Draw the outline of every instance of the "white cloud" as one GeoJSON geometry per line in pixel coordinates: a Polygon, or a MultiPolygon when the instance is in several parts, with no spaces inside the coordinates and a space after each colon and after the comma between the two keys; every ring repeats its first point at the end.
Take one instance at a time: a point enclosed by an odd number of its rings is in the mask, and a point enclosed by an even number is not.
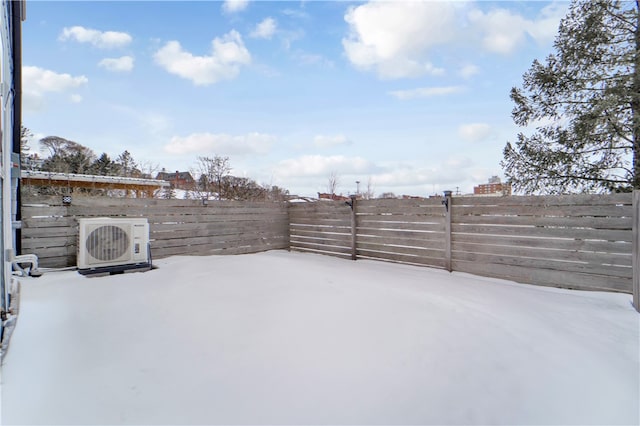
{"type": "MultiPolygon", "coordinates": [[[[38,110],[44,107],[46,93],[62,93],[69,92],[88,83],[87,77],[83,76],[74,76],[64,73],[57,73],[53,71],[33,66],[23,66],[22,70],[23,84],[23,92],[24,108],[27,110],[38,110]]],[[[70,99],[75,102],[79,95],[74,95],[75,98],[71,97],[70,99]]]]}
{"type": "Polygon", "coordinates": [[[210,55],[196,56],[183,50],[179,42],[175,41],[168,42],[154,54],[155,62],[169,72],[190,80],[197,85],[208,85],[223,80],[233,79],[239,74],[240,66],[251,63],[251,55],[246,48],[240,35],[237,31],[233,30],[221,37],[216,37],[212,42],[212,50],[210,55]]]}
{"type": "Polygon", "coordinates": [[[374,175],[373,178],[379,191],[386,191],[391,190],[399,194],[425,195],[435,193],[447,189],[451,190],[460,185],[472,187],[474,181],[471,175],[475,165],[472,160],[462,155],[457,155],[454,157],[444,158],[442,162],[431,165],[418,164],[411,162],[386,164],[387,171],[374,175]]]}
{"type": "Polygon", "coordinates": [[[492,133],[491,126],[485,123],[471,123],[459,126],[458,131],[458,135],[463,139],[470,142],[478,142],[483,140],[489,137],[492,133]]]}
{"type": "Polygon", "coordinates": [[[315,146],[322,148],[328,148],[337,146],[342,145],[347,145],[351,143],[344,135],[340,134],[331,136],[323,135],[318,135],[314,137],[314,142],[315,146]]]}
{"type": "Polygon", "coordinates": [[[225,0],[222,6],[222,10],[227,13],[232,13],[239,12],[245,10],[248,6],[250,0],[225,0]]]}
{"type": "Polygon", "coordinates": [[[71,97],[70,98],[71,102],[75,103],[79,103],[82,102],[83,99],[81,95],[77,94],[73,94],[69,96],[71,97]]]}
{"type": "Polygon", "coordinates": [[[480,70],[478,66],[471,64],[469,64],[464,66],[460,69],[458,73],[462,78],[467,79],[468,79],[474,75],[478,74],[480,70]]]}
{"type": "Polygon", "coordinates": [[[275,33],[277,28],[277,22],[273,18],[269,17],[263,20],[263,21],[256,25],[255,29],[250,33],[250,37],[256,38],[271,39],[275,33]]]}
{"type": "Polygon", "coordinates": [[[311,16],[308,13],[302,10],[298,9],[292,9],[288,8],[281,11],[281,13],[291,18],[302,19],[307,19],[311,16]]]}
{"type": "MultiPolygon", "coordinates": [[[[448,1],[371,1],[364,4],[349,8],[344,17],[349,27],[349,34],[341,40],[346,56],[355,67],[367,71],[374,71],[382,78],[401,78],[444,74],[445,70],[435,65],[429,60],[435,49],[455,43],[463,43],[474,48],[479,45],[488,51],[500,54],[510,54],[529,37],[539,43],[548,43],[556,35],[559,22],[566,12],[568,6],[567,2],[555,2],[542,9],[538,16],[529,19],[515,12],[501,8],[494,8],[486,12],[482,10],[474,3],[448,1]],[[466,23],[461,28],[460,22],[466,23]]],[[[461,75],[466,78],[478,70],[468,67],[461,75]]]]}
{"type": "Polygon", "coordinates": [[[347,57],[356,67],[366,70],[375,70],[380,77],[387,78],[413,77],[427,74],[438,75],[444,73],[443,69],[435,67],[427,58],[431,48],[451,41],[455,35],[455,20],[457,6],[450,2],[417,2],[372,2],[349,8],[344,18],[350,28],[350,35],[341,41],[347,57]]]}
{"type": "Polygon", "coordinates": [[[292,159],[288,159],[280,161],[276,170],[276,175],[281,178],[292,177],[317,176],[327,176],[333,172],[340,174],[350,174],[354,173],[361,174],[368,174],[377,170],[377,167],[369,161],[361,157],[348,157],[340,155],[332,156],[310,155],[306,155],[301,157],[292,159]]]}
{"type": "Polygon", "coordinates": [[[476,9],[472,10],[468,16],[471,23],[481,34],[480,38],[483,47],[490,52],[502,54],[509,54],[515,51],[518,46],[522,45],[528,36],[539,43],[551,42],[557,33],[559,22],[566,13],[569,4],[556,2],[544,7],[539,16],[533,19],[528,19],[507,9],[495,9],[486,13],[476,9]]]}
{"type": "Polygon", "coordinates": [[[563,1],[556,1],[544,7],[541,12],[539,17],[528,26],[527,31],[537,42],[542,43],[551,42],[557,34],[560,21],[568,13],[569,2],[563,1]]]}
{"type": "Polygon", "coordinates": [[[79,26],[75,26],[71,27],[65,27],[59,37],[61,41],[74,40],[81,43],[89,43],[96,47],[105,49],[121,47],[128,45],[132,41],[132,37],[128,34],[124,32],[109,31],[103,32],[98,30],[86,28],[79,26]]]}
{"type": "Polygon", "coordinates": [[[189,154],[196,153],[204,155],[208,153],[214,153],[222,155],[238,155],[267,153],[276,139],[273,135],[257,133],[252,133],[236,136],[224,134],[198,133],[194,133],[184,137],[177,136],[172,138],[169,144],[164,147],[165,151],[171,154],[189,154]]]}
{"type": "Polygon", "coordinates": [[[482,46],[487,50],[491,52],[505,54],[511,53],[516,47],[522,43],[525,38],[525,32],[524,30],[527,26],[527,20],[521,16],[504,9],[498,9],[485,13],[479,10],[472,11],[469,15],[470,21],[476,25],[482,32],[482,46]]]}
{"type": "Polygon", "coordinates": [[[329,68],[334,68],[335,65],[333,61],[319,54],[309,53],[299,50],[293,54],[293,57],[297,59],[299,64],[304,65],[318,65],[323,66],[329,68]]]}
{"type": "Polygon", "coordinates": [[[435,96],[440,96],[458,93],[462,92],[464,88],[460,86],[444,86],[442,87],[433,87],[419,88],[408,90],[401,90],[388,92],[388,94],[400,100],[407,100],[417,98],[423,98],[435,96]]]}
{"type": "Polygon", "coordinates": [[[106,58],[101,60],[98,65],[110,71],[117,72],[128,72],[132,70],[134,66],[134,58],[130,56],[123,56],[119,58],[106,58]]]}

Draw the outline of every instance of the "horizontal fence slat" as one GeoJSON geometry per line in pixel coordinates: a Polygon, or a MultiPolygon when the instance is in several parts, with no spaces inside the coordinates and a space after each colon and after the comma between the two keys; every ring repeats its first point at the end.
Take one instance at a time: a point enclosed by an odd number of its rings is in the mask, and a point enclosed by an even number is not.
{"type": "Polygon", "coordinates": [[[444,250],[444,242],[442,238],[430,240],[428,239],[409,239],[398,236],[399,237],[382,237],[358,234],[356,238],[358,245],[363,244],[392,245],[398,246],[415,247],[419,249],[424,249],[424,248],[440,250],[444,250]]]}
{"type": "Polygon", "coordinates": [[[583,206],[551,206],[547,207],[519,206],[498,206],[456,206],[452,208],[452,214],[455,221],[459,217],[474,214],[481,214],[533,216],[577,217],[632,217],[633,210],[631,205],[601,205],[591,206],[587,208],[583,206]]]}
{"type": "Polygon", "coordinates": [[[589,251],[611,253],[631,253],[631,242],[625,241],[602,241],[565,238],[531,237],[523,237],[516,235],[504,235],[500,236],[477,234],[454,234],[452,239],[453,243],[471,243],[501,245],[530,247],[556,249],[589,251]]]}
{"type": "Polygon", "coordinates": [[[507,255],[531,258],[565,261],[578,261],[631,267],[631,255],[628,253],[607,253],[588,251],[567,250],[543,248],[536,248],[516,246],[464,243],[453,242],[452,247],[452,251],[498,255],[507,255]]]}
{"type": "Polygon", "coordinates": [[[452,224],[452,234],[510,235],[521,236],[529,236],[559,238],[569,238],[594,240],[625,241],[631,242],[632,236],[631,232],[624,230],[611,230],[591,229],[552,227],[518,226],[478,225],[452,224]]]}
{"type": "Polygon", "coordinates": [[[464,205],[470,205],[475,206],[482,205],[519,206],[523,205],[530,206],[548,206],[553,205],[558,206],[577,205],[584,206],[624,204],[628,205],[632,204],[631,193],[621,193],[619,194],[600,194],[596,195],[590,194],[564,195],[538,196],[516,196],[494,197],[452,197],[452,204],[455,208],[464,205]]]}
{"type": "Polygon", "coordinates": [[[581,262],[561,261],[557,260],[529,258],[513,256],[480,253],[460,252],[452,252],[452,260],[459,260],[487,264],[495,264],[516,266],[520,266],[542,270],[552,270],[572,272],[579,272],[588,274],[603,275],[614,277],[632,278],[632,268],[628,267],[581,262]]]}
{"type": "Polygon", "coordinates": [[[304,242],[293,240],[291,243],[291,249],[308,249],[344,254],[351,254],[351,248],[346,246],[323,244],[312,243],[304,242]]]}
{"type": "Polygon", "coordinates": [[[443,260],[436,258],[431,258],[407,255],[403,254],[384,252],[362,249],[358,253],[361,258],[366,259],[372,259],[389,261],[395,263],[399,263],[424,266],[428,266],[438,268],[443,268],[444,264],[443,260]]]}
{"type": "Polygon", "coordinates": [[[426,230],[396,229],[379,229],[372,227],[357,226],[357,236],[369,236],[380,237],[399,238],[425,240],[436,240],[442,242],[444,245],[444,229],[436,231],[426,230]]]}
{"type": "Polygon", "coordinates": [[[630,292],[631,288],[631,279],[627,278],[569,272],[509,265],[489,264],[457,260],[453,260],[452,265],[455,271],[463,272],[490,277],[516,281],[521,283],[573,289],[607,291],[630,292]]]}
{"type": "Polygon", "coordinates": [[[442,250],[418,247],[411,247],[401,246],[385,245],[370,243],[360,243],[358,246],[358,253],[371,252],[382,252],[396,254],[403,254],[423,258],[421,257],[440,259],[444,259],[444,251],[442,250]]]}
{"type": "Polygon", "coordinates": [[[607,217],[557,217],[535,216],[516,216],[494,215],[465,215],[458,218],[458,223],[463,224],[507,225],[542,226],[557,226],[575,228],[612,229],[631,230],[631,218],[607,217]]]}

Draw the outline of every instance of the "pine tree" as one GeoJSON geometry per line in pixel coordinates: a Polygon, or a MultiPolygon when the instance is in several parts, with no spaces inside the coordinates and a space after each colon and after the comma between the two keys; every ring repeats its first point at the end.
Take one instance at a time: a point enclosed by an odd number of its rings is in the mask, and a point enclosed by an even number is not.
{"type": "Polygon", "coordinates": [[[524,75],[522,88],[511,89],[511,98],[515,104],[512,114],[515,123],[521,126],[535,126],[535,131],[531,135],[519,134],[514,144],[506,143],[502,165],[515,190],[527,193],[601,192],[640,189],[640,48],[639,1],[591,0],[573,0],[567,15],[561,22],[553,53],[542,63],[536,60],[524,75]]]}

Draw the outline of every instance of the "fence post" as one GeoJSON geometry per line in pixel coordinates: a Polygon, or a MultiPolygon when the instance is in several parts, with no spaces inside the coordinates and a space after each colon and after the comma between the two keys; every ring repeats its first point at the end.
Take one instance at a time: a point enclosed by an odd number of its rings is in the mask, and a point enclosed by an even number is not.
{"type": "Polygon", "coordinates": [[[640,312],[640,235],[639,236],[640,229],[640,190],[633,190],[633,220],[632,231],[633,237],[632,258],[633,280],[633,305],[638,312],[640,312]]]}
{"type": "Polygon", "coordinates": [[[356,195],[350,195],[351,200],[349,204],[351,208],[351,259],[356,261],[357,257],[356,236],[357,232],[356,219],[356,195]]]}
{"type": "Polygon", "coordinates": [[[451,239],[452,231],[451,233],[452,213],[452,191],[446,190],[444,193],[444,197],[443,204],[445,208],[445,228],[444,237],[445,239],[444,266],[447,271],[452,272],[451,251],[451,239]]]}

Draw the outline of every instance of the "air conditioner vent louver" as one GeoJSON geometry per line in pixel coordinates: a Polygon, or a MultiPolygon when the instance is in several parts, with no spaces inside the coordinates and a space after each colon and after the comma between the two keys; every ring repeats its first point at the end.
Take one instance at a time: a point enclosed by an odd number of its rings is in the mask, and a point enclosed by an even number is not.
{"type": "Polygon", "coordinates": [[[149,226],[146,218],[78,218],[79,228],[78,255],[78,270],[93,270],[103,268],[117,267],[121,270],[131,267],[137,267],[144,264],[150,264],[148,253],[149,231],[149,226]]]}
{"type": "Polygon", "coordinates": [[[129,237],[123,229],[117,226],[108,225],[102,226],[92,231],[86,239],[86,249],[91,256],[101,261],[105,261],[109,262],[119,258],[124,255],[129,247],[129,237]]]}

